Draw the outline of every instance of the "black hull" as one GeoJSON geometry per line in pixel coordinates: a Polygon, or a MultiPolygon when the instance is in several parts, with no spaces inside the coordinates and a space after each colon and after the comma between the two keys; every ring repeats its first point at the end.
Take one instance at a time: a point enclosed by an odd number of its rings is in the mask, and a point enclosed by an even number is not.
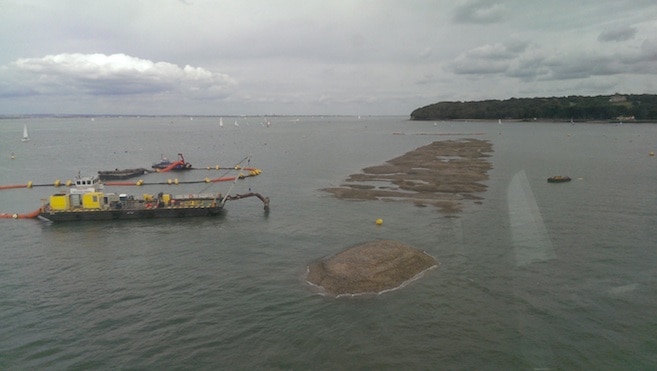
{"type": "Polygon", "coordinates": [[[100,180],[118,180],[127,179],[143,175],[149,173],[150,171],[144,168],[137,169],[130,169],[110,171],[100,171],[98,172],[100,180]]]}
{"type": "Polygon", "coordinates": [[[549,183],[559,183],[570,182],[571,180],[571,178],[567,177],[551,177],[547,179],[548,184],[549,183]]]}
{"type": "Polygon", "coordinates": [[[75,211],[57,211],[53,212],[47,211],[41,212],[38,217],[43,220],[55,222],[90,221],[124,220],[145,219],[176,218],[201,217],[210,217],[219,215],[224,208],[220,206],[215,207],[181,208],[170,207],[147,209],[130,209],[75,211]]]}

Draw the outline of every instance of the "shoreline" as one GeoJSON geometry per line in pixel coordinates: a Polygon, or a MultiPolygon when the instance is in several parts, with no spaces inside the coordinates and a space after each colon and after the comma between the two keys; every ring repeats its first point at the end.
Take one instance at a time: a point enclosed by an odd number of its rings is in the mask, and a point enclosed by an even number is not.
{"type": "MultiPolygon", "coordinates": [[[[626,121],[612,120],[573,120],[573,124],[611,124],[616,125],[620,123],[625,124],[657,124],[657,120],[630,120],[626,121]]],[[[476,118],[462,119],[444,119],[440,118],[430,119],[419,119],[409,118],[409,121],[426,122],[444,121],[445,122],[472,122],[483,123],[488,122],[493,123],[497,123],[497,119],[480,119],[476,118]]],[[[542,119],[539,118],[535,119],[501,119],[503,123],[571,123],[570,119],[542,119]]]]}

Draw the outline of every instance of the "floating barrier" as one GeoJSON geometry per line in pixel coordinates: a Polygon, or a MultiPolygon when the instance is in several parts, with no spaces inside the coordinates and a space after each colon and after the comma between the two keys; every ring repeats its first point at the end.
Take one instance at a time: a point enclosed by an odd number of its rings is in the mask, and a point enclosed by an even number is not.
{"type": "MultiPolygon", "coordinates": [[[[242,170],[248,173],[241,172],[235,176],[231,176],[215,178],[204,178],[203,180],[187,181],[180,181],[176,178],[167,180],[162,182],[147,182],[141,179],[136,181],[109,181],[103,182],[104,185],[109,186],[136,186],[159,185],[199,184],[200,183],[211,183],[232,181],[239,179],[260,175],[262,172],[260,169],[247,167],[243,168],[238,166],[229,169],[234,170],[242,170]]],[[[24,184],[0,185],[0,190],[18,189],[22,188],[47,187],[53,186],[58,187],[65,186],[70,187],[73,183],[70,179],[63,183],[58,179],[52,183],[42,184],[34,184],[31,180],[24,184]]]]}
{"type": "Polygon", "coordinates": [[[40,214],[41,210],[41,208],[39,208],[32,212],[23,214],[19,214],[15,213],[11,214],[7,213],[0,213],[0,219],[10,219],[8,218],[15,219],[26,219],[35,218],[40,214]]]}

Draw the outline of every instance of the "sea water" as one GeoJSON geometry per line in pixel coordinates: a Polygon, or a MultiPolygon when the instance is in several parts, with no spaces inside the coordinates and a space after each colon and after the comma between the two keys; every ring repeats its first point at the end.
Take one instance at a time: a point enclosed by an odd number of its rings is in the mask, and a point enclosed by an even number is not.
{"type": "MultiPolygon", "coordinates": [[[[271,211],[266,214],[257,198],[227,203],[226,213],[217,218],[70,224],[49,224],[34,220],[0,219],[0,369],[646,369],[657,365],[657,281],[654,268],[657,263],[657,158],[648,155],[657,150],[657,124],[579,124],[542,122],[412,122],[402,117],[238,117],[239,126],[219,126],[219,117],[144,117],[40,118],[0,120],[0,184],[48,184],[115,168],[149,167],[163,155],[174,158],[181,152],[194,167],[242,165],[260,168],[263,174],[237,182],[231,193],[259,192],[271,198],[271,211]],[[339,200],[320,189],[341,185],[348,176],[434,141],[472,137],[493,143],[492,165],[481,204],[466,200],[464,212],[448,216],[431,207],[420,208],[408,203],[339,200]],[[359,243],[376,239],[394,239],[426,251],[441,264],[401,289],[379,295],[336,299],[318,294],[304,279],[308,263],[359,243]],[[555,175],[571,176],[571,183],[548,184],[546,178],[555,175]],[[31,142],[20,142],[24,123],[28,126],[31,142]]],[[[23,213],[35,210],[56,187],[0,190],[0,213],[23,213]]],[[[201,184],[178,186],[119,187],[110,191],[130,193],[227,192],[231,183],[201,184]]],[[[195,170],[184,173],[149,174],[144,181],[193,180],[223,176],[231,172],[195,170]]]]}

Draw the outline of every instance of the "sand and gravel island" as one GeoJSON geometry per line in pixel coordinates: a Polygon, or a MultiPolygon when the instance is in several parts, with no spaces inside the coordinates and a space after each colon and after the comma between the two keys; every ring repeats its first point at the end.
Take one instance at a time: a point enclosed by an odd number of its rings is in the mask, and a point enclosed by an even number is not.
{"type": "MultiPolygon", "coordinates": [[[[434,205],[444,214],[453,215],[463,210],[465,200],[471,200],[480,204],[482,197],[476,194],[486,191],[486,185],[481,183],[488,179],[488,170],[493,167],[487,159],[492,151],[492,146],[489,141],[473,139],[459,139],[434,142],[416,149],[381,165],[365,168],[362,173],[350,175],[341,187],[322,189],[341,199],[354,200],[380,200],[392,202],[411,202],[418,206],[434,205]]],[[[386,292],[401,287],[421,276],[427,270],[437,266],[438,261],[425,252],[395,240],[378,240],[363,243],[350,247],[335,255],[315,261],[308,266],[307,281],[329,295],[336,296],[357,295],[386,292]]]]}
{"type": "Polygon", "coordinates": [[[356,295],[384,292],[398,288],[420,276],[423,272],[437,266],[438,262],[425,252],[393,240],[379,240],[359,244],[343,251],[331,257],[314,262],[308,266],[308,282],[320,288],[323,292],[333,296],[356,295]]]}
{"type": "Polygon", "coordinates": [[[365,168],[362,173],[350,175],[340,187],[322,189],[341,199],[356,200],[373,200],[413,202],[417,206],[433,205],[443,212],[449,214],[454,214],[462,210],[464,200],[471,200],[479,202],[482,198],[476,194],[484,192],[488,186],[482,183],[488,179],[488,171],[493,167],[488,160],[492,151],[492,145],[489,141],[474,139],[436,141],[430,144],[420,147],[401,156],[390,160],[384,164],[365,168]]]}

